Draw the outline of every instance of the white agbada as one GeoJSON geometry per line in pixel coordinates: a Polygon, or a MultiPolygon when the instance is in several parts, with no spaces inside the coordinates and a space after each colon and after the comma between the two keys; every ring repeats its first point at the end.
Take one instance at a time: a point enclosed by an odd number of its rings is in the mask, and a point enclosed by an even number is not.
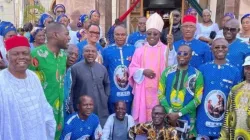
{"type": "Polygon", "coordinates": [[[27,77],[24,79],[19,79],[15,77],[10,73],[8,69],[3,69],[5,70],[0,71],[0,128],[0,140],[54,140],[56,127],[56,123],[53,114],[52,108],[49,104],[46,99],[40,82],[38,78],[35,73],[29,70],[26,70],[27,77]]]}

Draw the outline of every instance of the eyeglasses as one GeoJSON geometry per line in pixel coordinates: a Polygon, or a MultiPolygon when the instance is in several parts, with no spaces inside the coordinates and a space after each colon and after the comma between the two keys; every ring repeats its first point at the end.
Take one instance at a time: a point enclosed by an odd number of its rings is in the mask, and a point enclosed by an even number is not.
{"type": "Polygon", "coordinates": [[[100,34],[100,32],[90,31],[89,32],[92,36],[94,34],[99,36],[100,34]]]}
{"type": "Polygon", "coordinates": [[[173,16],[177,18],[181,17],[180,16],[179,14],[174,14],[173,16]]]}
{"type": "Polygon", "coordinates": [[[224,26],[223,31],[228,32],[228,31],[231,32],[237,32],[238,30],[238,28],[233,28],[225,27],[224,26]]]}
{"type": "Polygon", "coordinates": [[[188,56],[190,54],[188,52],[184,51],[178,51],[177,54],[179,56],[188,56]]]}
{"type": "Polygon", "coordinates": [[[159,33],[155,32],[147,32],[148,37],[149,36],[153,35],[154,36],[158,36],[159,33]]]}

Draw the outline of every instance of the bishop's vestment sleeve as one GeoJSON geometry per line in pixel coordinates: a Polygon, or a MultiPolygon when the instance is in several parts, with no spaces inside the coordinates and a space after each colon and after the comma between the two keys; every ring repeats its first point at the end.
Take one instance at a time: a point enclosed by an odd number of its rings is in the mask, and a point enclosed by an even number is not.
{"type": "Polygon", "coordinates": [[[203,77],[200,71],[196,71],[197,75],[196,81],[195,84],[195,89],[193,101],[192,99],[187,105],[183,107],[180,111],[182,114],[183,115],[185,115],[189,113],[193,112],[193,110],[195,110],[201,102],[203,91],[203,85],[204,87],[203,83],[204,85],[203,77]]]}
{"type": "Polygon", "coordinates": [[[169,104],[166,99],[165,92],[166,90],[165,89],[167,85],[166,84],[166,73],[167,73],[169,69],[167,68],[162,74],[159,82],[158,93],[158,98],[161,105],[165,108],[166,112],[166,113],[170,113],[171,112],[171,108],[169,104]]]}

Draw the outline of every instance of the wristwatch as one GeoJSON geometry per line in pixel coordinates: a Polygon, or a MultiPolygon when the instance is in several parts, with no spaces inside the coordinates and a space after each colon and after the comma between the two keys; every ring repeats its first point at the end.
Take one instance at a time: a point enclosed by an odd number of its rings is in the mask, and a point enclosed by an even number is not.
{"type": "Polygon", "coordinates": [[[179,111],[178,116],[181,117],[182,115],[181,111],[180,113],[179,111]]]}

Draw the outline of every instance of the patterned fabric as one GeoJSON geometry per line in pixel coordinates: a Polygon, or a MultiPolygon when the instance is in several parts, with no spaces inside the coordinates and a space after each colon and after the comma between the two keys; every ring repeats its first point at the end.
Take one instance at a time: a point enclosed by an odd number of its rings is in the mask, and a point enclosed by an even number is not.
{"type": "Polygon", "coordinates": [[[52,108],[49,104],[46,99],[40,82],[38,78],[35,73],[29,70],[26,70],[26,75],[27,75],[25,79],[19,79],[15,77],[11,74],[7,68],[0,72],[0,133],[0,139],[3,140],[50,140],[54,139],[55,135],[56,127],[56,123],[53,114],[52,108]]]}
{"type": "Polygon", "coordinates": [[[250,140],[250,84],[244,81],[233,87],[229,95],[225,120],[223,127],[221,131],[221,140],[241,140],[239,139],[246,140],[250,140]]]}
{"type": "Polygon", "coordinates": [[[147,140],[177,140],[179,139],[177,135],[177,131],[172,127],[165,126],[161,129],[158,132],[155,128],[153,124],[153,122],[147,122],[149,123],[144,123],[138,124],[130,128],[129,133],[129,140],[135,140],[136,135],[140,135],[145,134],[147,135],[147,140]]]}
{"type": "Polygon", "coordinates": [[[168,67],[162,74],[159,85],[158,97],[160,101],[160,103],[165,109],[167,113],[176,112],[181,112],[183,116],[180,118],[188,121],[191,127],[190,132],[190,134],[197,135],[196,132],[195,124],[196,116],[196,109],[201,102],[203,91],[203,77],[201,73],[196,69],[190,66],[189,66],[187,70],[181,70],[177,69],[177,65],[173,65],[175,66],[168,67]]]}
{"type": "Polygon", "coordinates": [[[240,75],[239,70],[235,67],[228,63],[226,63],[222,65],[218,65],[213,62],[215,61],[204,64],[199,69],[203,75],[204,77],[204,86],[203,97],[201,103],[201,104],[197,109],[197,120],[196,124],[197,132],[198,134],[208,136],[219,137],[222,124],[223,124],[224,116],[226,109],[226,104],[229,93],[232,87],[240,82],[240,75]]]}
{"type": "Polygon", "coordinates": [[[66,57],[65,53],[62,49],[57,56],[52,52],[48,49],[46,45],[43,45],[39,47],[34,49],[31,53],[32,59],[32,64],[29,68],[34,71],[38,76],[40,80],[45,93],[45,95],[49,103],[53,108],[54,116],[57,123],[57,126],[56,139],[59,139],[63,125],[64,120],[63,117],[63,112],[64,90],[64,83],[63,83],[65,71],[66,71],[66,57]]]}
{"type": "Polygon", "coordinates": [[[74,115],[70,116],[68,120],[66,121],[64,129],[60,138],[60,140],[89,140],[96,139],[94,140],[100,139],[100,138],[102,134],[102,129],[99,122],[98,116],[94,114],[90,114],[90,115],[86,120],[82,120],[78,115],[79,114],[72,114],[74,115]]]}

